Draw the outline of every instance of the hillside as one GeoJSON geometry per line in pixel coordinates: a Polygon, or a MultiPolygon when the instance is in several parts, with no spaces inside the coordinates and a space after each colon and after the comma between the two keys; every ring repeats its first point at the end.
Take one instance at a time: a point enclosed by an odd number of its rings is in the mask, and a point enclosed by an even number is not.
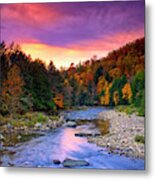
{"type": "Polygon", "coordinates": [[[1,85],[1,95],[0,100],[2,105],[1,112],[3,114],[19,112],[22,113],[30,110],[50,110],[54,111],[60,108],[70,108],[74,106],[90,105],[107,105],[105,106],[130,105],[133,107],[137,107],[141,115],[144,115],[144,86],[145,82],[144,75],[144,38],[141,38],[109,53],[107,57],[99,59],[95,56],[89,60],[79,64],[76,66],[72,63],[68,69],[64,69],[58,70],[54,65],[52,60],[47,69],[42,60],[38,59],[32,61],[31,57],[26,55],[20,48],[19,46],[13,44],[7,47],[3,41],[0,45],[0,53],[1,61],[0,65],[1,73],[0,71],[1,85]]]}

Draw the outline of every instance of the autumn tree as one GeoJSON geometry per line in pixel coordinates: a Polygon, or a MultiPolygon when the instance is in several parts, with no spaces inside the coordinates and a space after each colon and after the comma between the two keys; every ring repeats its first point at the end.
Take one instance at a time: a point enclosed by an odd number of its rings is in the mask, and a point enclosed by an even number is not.
{"type": "Polygon", "coordinates": [[[124,87],[122,88],[123,100],[125,100],[126,104],[130,103],[131,102],[132,94],[130,83],[126,83],[124,87]]]}
{"type": "Polygon", "coordinates": [[[20,68],[16,65],[14,64],[9,70],[7,74],[7,79],[3,82],[2,87],[2,95],[3,105],[6,106],[7,109],[10,114],[16,113],[21,111],[22,107],[21,107],[22,105],[20,101],[21,97],[23,93],[23,91],[22,89],[24,85],[24,82],[21,76],[20,68]]]}
{"type": "MultiPolygon", "coordinates": [[[[144,73],[144,59],[145,55],[144,42],[144,38],[141,38],[109,53],[106,57],[98,59],[97,57],[87,60],[76,65],[73,62],[68,69],[65,68],[57,69],[52,61],[50,62],[48,68],[41,59],[32,60],[31,56],[27,56],[21,49],[19,46],[13,43],[9,46],[6,46],[4,42],[0,43],[0,78],[1,82],[0,87],[0,104],[9,104],[6,106],[10,106],[11,102],[17,101],[16,105],[19,107],[18,103],[22,103],[22,107],[26,110],[32,109],[33,110],[53,110],[57,105],[61,108],[70,108],[71,106],[86,105],[115,105],[131,103],[138,107],[142,107],[144,110],[144,99],[145,95],[144,90],[144,84],[145,80],[144,73]],[[19,90],[15,92],[10,89],[11,88],[15,89],[15,77],[17,80],[19,90]],[[3,93],[3,99],[6,103],[2,102],[2,91],[3,93]],[[11,82],[11,75],[13,78],[13,82],[11,82]],[[15,68],[15,72],[11,70],[15,68]],[[14,82],[14,86],[10,84],[14,82]],[[2,89],[2,84],[3,86],[3,92],[2,89]],[[13,93],[13,98],[11,93],[13,93]],[[16,97],[16,92],[18,96],[16,97]],[[8,99],[11,98],[11,101],[8,99]]],[[[14,108],[13,111],[17,111],[18,108],[14,108]]]]}

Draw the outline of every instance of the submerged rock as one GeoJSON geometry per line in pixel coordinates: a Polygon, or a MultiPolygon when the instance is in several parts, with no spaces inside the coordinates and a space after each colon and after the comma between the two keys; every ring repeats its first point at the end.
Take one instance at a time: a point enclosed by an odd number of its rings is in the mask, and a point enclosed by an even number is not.
{"type": "Polygon", "coordinates": [[[65,159],[63,162],[63,166],[69,168],[77,167],[78,165],[78,167],[81,166],[89,166],[89,163],[87,161],[83,160],[77,160],[69,159],[65,159]]]}
{"type": "Polygon", "coordinates": [[[86,130],[76,133],[75,134],[76,137],[96,137],[101,135],[100,132],[93,130],[86,130]]]}

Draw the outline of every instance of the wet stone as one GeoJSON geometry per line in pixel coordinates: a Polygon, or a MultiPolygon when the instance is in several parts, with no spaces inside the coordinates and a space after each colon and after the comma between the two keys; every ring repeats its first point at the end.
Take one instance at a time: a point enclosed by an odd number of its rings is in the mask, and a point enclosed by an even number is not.
{"type": "Polygon", "coordinates": [[[57,165],[61,164],[61,161],[59,160],[53,160],[53,163],[57,165]]]}
{"type": "Polygon", "coordinates": [[[77,160],[69,159],[65,159],[63,162],[63,166],[69,168],[77,167],[78,165],[78,167],[81,166],[89,166],[89,163],[87,161],[83,160],[77,160]]]}

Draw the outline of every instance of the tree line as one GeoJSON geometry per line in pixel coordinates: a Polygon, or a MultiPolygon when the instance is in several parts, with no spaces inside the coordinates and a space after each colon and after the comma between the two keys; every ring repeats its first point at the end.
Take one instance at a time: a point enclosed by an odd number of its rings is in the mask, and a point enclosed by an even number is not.
{"type": "Polygon", "coordinates": [[[145,79],[144,70],[145,66],[144,59],[144,38],[141,38],[120,48],[109,53],[106,57],[98,59],[96,56],[77,65],[71,64],[69,68],[65,69],[66,68],[57,69],[52,61],[51,61],[47,67],[42,60],[38,59],[32,60],[31,55],[27,56],[18,45],[13,43],[8,46],[3,42],[0,43],[0,77],[1,81],[0,86],[0,112],[4,115],[15,113],[23,113],[29,111],[49,111],[54,112],[58,109],[68,109],[74,106],[92,106],[94,105],[105,106],[128,105],[132,104],[136,107],[140,107],[144,113],[144,93],[145,79]]]}

